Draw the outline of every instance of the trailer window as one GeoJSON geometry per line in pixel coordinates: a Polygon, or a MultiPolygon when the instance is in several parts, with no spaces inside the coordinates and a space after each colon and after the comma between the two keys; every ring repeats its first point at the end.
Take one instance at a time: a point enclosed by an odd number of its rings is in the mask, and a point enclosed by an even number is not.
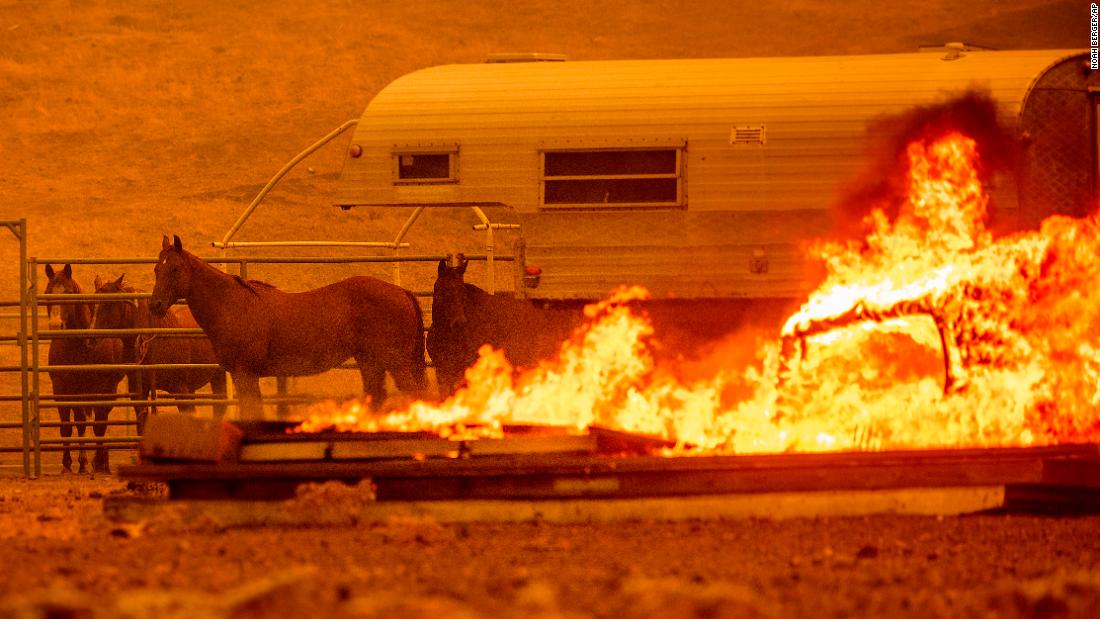
{"type": "Polygon", "coordinates": [[[456,168],[456,152],[394,152],[394,179],[397,184],[452,182],[457,181],[456,168]]]}
{"type": "Polygon", "coordinates": [[[618,207],[662,207],[682,205],[680,165],[681,149],[630,149],[626,150],[548,151],[543,153],[543,204],[548,207],[590,207],[596,205],[618,207]]]}

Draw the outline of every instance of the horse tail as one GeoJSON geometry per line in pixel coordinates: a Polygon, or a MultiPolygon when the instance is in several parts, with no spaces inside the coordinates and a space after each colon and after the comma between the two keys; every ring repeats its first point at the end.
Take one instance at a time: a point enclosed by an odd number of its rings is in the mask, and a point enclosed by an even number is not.
{"type": "Polygon", "coordinates": [[[413,377],[416,382],[418,390],[423,391],[426,387],[425,335],[424,321],[423,314],[420,304],[416,296],[411,292],[407,290],[405,292],[412,304],[415,312],[416,327],[415,344],[412,354],[411,366],[413,377]]]}

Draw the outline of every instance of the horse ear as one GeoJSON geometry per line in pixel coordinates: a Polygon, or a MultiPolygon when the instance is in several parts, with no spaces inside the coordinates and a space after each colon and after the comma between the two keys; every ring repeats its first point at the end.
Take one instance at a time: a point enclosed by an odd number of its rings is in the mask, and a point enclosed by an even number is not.
{"type": "Polygon", "coordinates": [[[468,263],[468,262],[463,253],[458,253],[456,256],[457,264],[456,269],[459,274],[464,276],[468,263]]]}
{"type": "Polygon", "coordinates": [[[163,235],[162,240],[162,251],[167,250],[171,247],[171,244],[169,240],[167,235],[163,235]]]}
{"type": "Polygon", "coordinates": [[[123,272],[115,282],[115,286],[119,288],[121,290],[122,286],[125,275],[123,272]]]}
{"type": "Polygon", "coordinates": [[[47,276],[47,277],[52,279],[55,275],[54,269],[53,269],[52,265],[46,263],[45,268],[45,272],[47,276]]]}
{"type": "Polygon", "coordinates": [[[100,291],[104,286],[103,281],[99,274],[96,274],[93,284],[96,291],[100,291]]]}
{"type": "Polygon", "coordinates": [[[174,242],[174,246],[175,250],[182,253],[183,249],[181,240],[177,235],[173,235],[174,242]]]}
{"type": "MultiPolygon", "coordinates": [[[[441,277],[446,274],[447,270],[447,259],[441,259],[438,264],[437,271],[437,275],[441,277]]],[[[47,269],[50,269],[49,265],[47,265],[47,269]]]]}
{"type": "Polygon", "coordinates": [[[65,265],[62,272],[66,277],[71,279],[72,277],[72,269],[71,264],[65,264],[65,265]]]}

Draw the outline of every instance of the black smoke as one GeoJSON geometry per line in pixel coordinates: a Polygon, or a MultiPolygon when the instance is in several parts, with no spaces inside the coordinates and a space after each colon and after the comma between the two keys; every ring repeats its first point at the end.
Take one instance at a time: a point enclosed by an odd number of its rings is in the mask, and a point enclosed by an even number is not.
{"type": "MultiPolygon", "coordinates": [[[[868,165],[852,184],[847,186],[834,208],[835,233],[841,238],[859,239],[867,234],[866,217],[874,209],[880,209],[894,222],[906,196],[907,146],[915,141],[931,142],[953,132],[959,132],[975,140],[979,157],[978,172],[983,183],[987,183],[998,173],[1016,174],[1019,149],[1014,128],[1005,126],[999,119],[996,104],[987,93],[970,91],[941,104],[915,107],[901,114],[877,120],[868,127],[868,165]]],[[[996,227],[995,205],[991,203],[990,208],[990,227],[996,227]]]]}

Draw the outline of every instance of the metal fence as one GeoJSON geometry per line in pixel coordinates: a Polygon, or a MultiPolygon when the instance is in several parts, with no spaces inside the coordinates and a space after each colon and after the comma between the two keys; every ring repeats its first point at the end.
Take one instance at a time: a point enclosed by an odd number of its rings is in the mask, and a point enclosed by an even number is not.
{"type": "Polygon", "coordinates": [[[0,453],[22,453],[23,474],[29,477],[31,473],[31,413],[29,400],[28,363],[28,349],[26,337],[30,316],[27,301],[28,284],[26,267],[27,261],[27,225],[25,219],[0,221],[0,225],[8,229],[19,244],[18,281],[19,291],[16,299],[0,299],[0,309],[18,308],[18,312],[14,317],[18,319],[18,326],[13,335],[0,335],[0,344],[18,346],[20,361],[19,365],[0,365],[0,373],[20,373],[20,394],[0,394],[0,402],[20,401],[21,405],[21,421],[17,423],[9,422],[0,422],[0,429],[5,434],[12,430],[22,430],[22,439],[20,447],[10,447],[4,443],[0,443],[0,453]]]}
{"type": "MultiPolygon", "coordinates": [[[[20,294],[17,300],[0,301],[0,307],[19,307],[19,329],[12,335],[0,336],[0,341],[19,346],[20,365],[0,366],[1,371],[21,373],[21,394],[0,394],[0,401],[21,401],[22,423],[0,423],[0,430],[23,429],[20,447],[10,447],[0,442],[0,453],[22,453],[23,474],[32,478],[42,475],[42,452],[69,450],[73,451],[135,449],[139,441],[135,419],[108,421],[105,425],[111,427],[121,426],[131,431],[122,436],[66,438],[42,437],[42,428],[62,428],[61,421],[43,421],[42,411],[66,407],[88,407],[110,402],[113,407],[148,407],[152,414],[159,407],[185,405],[208,407],[239,404],[230,387],[227,398],[171,395],[159,398],[154,389],[146,399],[139,398],[127,380],[127,391],[113,394],[84,394],[62,398],[43,394],[43,374],[52,371],[80,372],[117,371],[129,375],[139,375],[151,370],[208,369],[220,367],[212,364],[144,364],[130,363],[83,365],[53,365],[42,362],[41,345],[63,338],[115,338],[141,335],[196,338],[205,337],[201,329],[166,328],[55,330],[41,327],[39,309],[44,304],[83,303],[150,298],[151,293],[73,294],[45,294],[39,291],[39,265],[125,265],[156,264],[156,257],[93,258],[26,257],[26,221],[0,222],[9,228],[20,242],[20,294]]],[[[228,271],[235,268],[241,277],[248,279],[248,265],[265,264],[300,265],[384,263],[394,265],[394,280],[399,279],[399,264],[437,262],[448,257],[441,255],[390,255],[386,256],[279,256],[218,257],[205,259],[228,271]]],[[[278,416],[285,416],[291,405],[309,404],[321,399],[313,394],[288,394],[286,378],[277,378],[276,393],[263,395],[263,403],[274,405],[278,416]]],[[[516,262],[515,256],[490,253],[466,256],[471,260],[516,262]]],[[[431,291],[411,291],[419,298],[431,297],[431,291]]],[[[354,364],[344,363],[336,369],[359,369],[354,364]]],[[[93,427],[96,423],[88,421],[84,427],[93,427]]],[[[490,290],[496,283],[489,281],[490,290]]]]}

